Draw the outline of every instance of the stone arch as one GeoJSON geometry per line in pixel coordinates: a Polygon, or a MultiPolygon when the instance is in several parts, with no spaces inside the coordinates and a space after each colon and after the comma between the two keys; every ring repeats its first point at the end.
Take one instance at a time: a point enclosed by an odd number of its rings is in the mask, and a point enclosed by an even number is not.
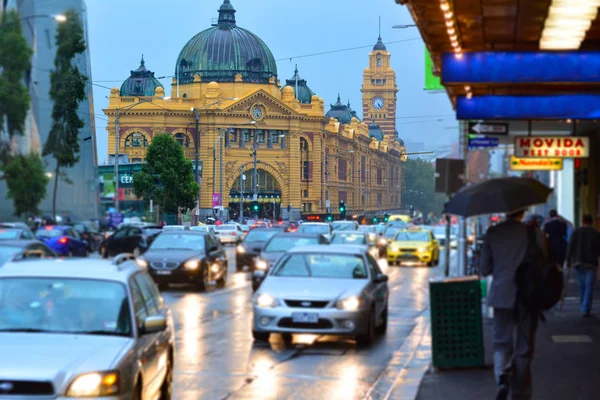
{"type": "MultiPolygon", "coordinates": [[[[135,133],[141,133],[148,145],[151,143],[151,136],[146,130],[139,128],[131,128],[124,132],[119,138],[119,149],[121,150],[134,148],[130,142],[128,146],[125,146],[127,140],[130,140],[130,136],[135,133]]],[[[143,146],[138,146],[138,148],[147,148],[147,146],[141,145],[143,146]]]]}
{"type": "Polygon", "coordinates": [[[299,139],[305,139],[308,145],[308,151],[311,152],[312,152],[314,143],[313,142],[313,141],[309,136],[304,133],[300,132],[297,133],[299,139]]]}
{"type": "MultiPolygon", "coordinates": [[[[275,180],[281,192],[281,202],[282,208],[288,204],[289,204],[289,189],[288,184],[283,174],[277,169],[268,163],[262,162],[257,165],[257,170],[261,170],[270,174],[275,180]]],[[[233,188],[233,185],[239,176],[240,164],[236,162],[232,169],[233,173],[228,176],[223,189],[223,194],[224,200],[222,198],[223,206],[227,207],[229,204],[229,194],[233,188]]],[[[253,171],[253,162],[244,162],[244,172],[253,171]]]]}

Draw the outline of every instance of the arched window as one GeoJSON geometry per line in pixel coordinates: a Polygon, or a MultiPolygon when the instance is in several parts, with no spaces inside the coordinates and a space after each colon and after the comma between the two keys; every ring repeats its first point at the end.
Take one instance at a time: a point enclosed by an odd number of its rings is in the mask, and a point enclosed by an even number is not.
{"type": "Polygon", "coordinates": [[[300,150],[303,151],[308,151],[309,149],[307,140],[304,138],[300,138],[300,150]]]}
{"type": "Polygon", "coordinates": [[[146,147],[148,146],[148,142],[146,138],[142,133],[138,132],[135,132],[131,134],[125,139],[125,147],[146,147]]]}
{"type": "Polygon", "coordinates": [[[190,144],[190,141],[188,137],[183,133],[176,133],[174,136],[176,141],[183,147],[188,148],[190,144]]]}
{"type": "Polygon", "coordinates": [[[381,57],[378,56],[377,59],[377,67],[381,67],[382,64],[381,57]]]}

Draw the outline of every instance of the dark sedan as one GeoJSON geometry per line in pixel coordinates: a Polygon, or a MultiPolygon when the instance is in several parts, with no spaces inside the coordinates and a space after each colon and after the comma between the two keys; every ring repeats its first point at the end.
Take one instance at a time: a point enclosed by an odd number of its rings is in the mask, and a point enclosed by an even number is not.
{"type": "Polygon", "coordinates": [[[167,288],[169,284],[191,284],[198,291],[205,291],[206,284],[213,281],[220,287],[226,286],[228,264],[224,248],[219,242],[215,235],[209,232],[197,232],[191,231],[169,231],[161,233],[153,242],[143,256],[138,258],[138,264],[147,267],[150,274],[161,289],[167,288]]]}
{"type": "Polygon", "coordinates": [[[269,239],[276,234],[282,232],[281,229],[260,228],[251,230],[246,236],[243,242],[236,247],[236,270],[239,272],[243,270],[246,265],[252,270],[254,265],[254,260],[260,253],[269,239]]]}
{"type": "MultiPolygon", "coordinates": [[[[326,245],[330,242],[324,235],[316,233],[279,233],[270,238],[254,264],[254,270],[268,271],[275,261],[289,250],[296,247],[311,245],[326,245]]],[[[264,277],[253,276],[252,286],[254,291],[258,289],[264,277]]]]}
{"type": "Polygon", "coordinates": [[[142,225],[138,226],[131,225],[122,226],[111,235],[106,238],[100,245],[99,250],[100,254],[105,258],[111,257],[123,253],[132,253],[137,256],[143,254],[148,248],[154,239],[162,230],[162,226],[146,226],[142,225]]]}
{"type": "Polygon", "coordinates": [[[99,226],[95,222],[91,221],[82,221],[80,222],[72,223],[73,228],[78,232],[82,239],[88,243],[90,252],[93,252],[97,250],[105,237],[102,233],[99,232],[99,226]]]}
{"type": "Polygon", "coordinates": [[[56,254],[47,246],[42,242],[34,240],[4,240],[0,242],[0,266],[5,263],[11,261],[18,261],[26,259],[47,258],[55,258],[56,254]]]}

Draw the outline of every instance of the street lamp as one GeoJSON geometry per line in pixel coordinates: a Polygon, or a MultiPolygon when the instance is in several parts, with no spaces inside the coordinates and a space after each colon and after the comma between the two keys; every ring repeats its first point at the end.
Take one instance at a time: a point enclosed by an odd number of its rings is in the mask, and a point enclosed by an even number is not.
{"type": "Polygon", "coordinates": [[[417,27],[416,26],[415,24],[408,24],[406,25],[395,25],[391,28],[396,29],[404,29],[413,27],[417,27]]]}

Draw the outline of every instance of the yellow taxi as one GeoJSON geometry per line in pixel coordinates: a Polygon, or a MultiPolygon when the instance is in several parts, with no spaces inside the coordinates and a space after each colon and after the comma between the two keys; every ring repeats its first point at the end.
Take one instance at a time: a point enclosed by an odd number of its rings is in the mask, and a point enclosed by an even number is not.
{"type": "Polygon", "coordinates": [[[387,249],[387,260],[390,265],[404,263],[422,263],[431,266],[435,266],[439,264],[440,251],[438,243],[431,231],[420,228],[404,230],[397,233],[391,242],[387,249]]]}

